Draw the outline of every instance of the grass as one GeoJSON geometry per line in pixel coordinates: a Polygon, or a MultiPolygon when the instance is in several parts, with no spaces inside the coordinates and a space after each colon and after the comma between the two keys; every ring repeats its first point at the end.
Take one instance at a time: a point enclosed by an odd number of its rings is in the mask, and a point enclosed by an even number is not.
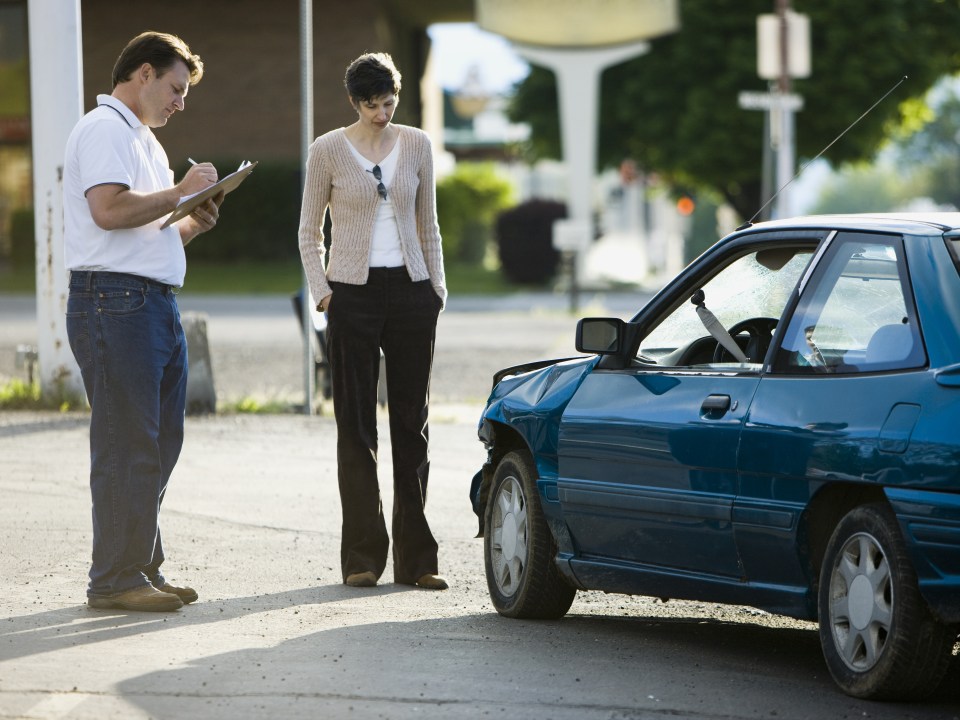
{"type": "Polygon", "coordinates": [[[33,265],[22,267],[10,267],[0,263],[0,292],[5,292],[21,294],[31,294],[35,292],[35,269],[33,265]]]}
{"type": "MultiPolygon", "coordinates": [[[[188,269],[184,288],[192,293],[211,294],[288,294],[302,286],[302,266],[297,260],[277,261],[243,261],[232,263],[193,261],[188,261],[188,269]]],[[[506,281],[498,270],[482,266],[468,266],[448,263],[445,267],[448,290],[453,295],[490,295],[507,294],[518,289],[506,281]]],[[[21,293],[35,293],[35,273],[33,267],[12,268],[0,266],[0,292],[21,293]]]]}
{"type": "Polygon", "coordinates": [[[262,400],[251,397],[245,397],[235,401],[224,403],[218,403],[217,414],[281,414],[302,412],[302,407],[288,401],[275,399],[269,400],[262,400]]]}
{"type": "Polygon", "coordinates": [[[0,386],[0,410],[54,409],[63,412],[77,409],[81,407],[80,399],[69,397],[60,389],[48,396],[42,396],[39,382],[24,382],[18,379],[14,379],[0,386]]]}

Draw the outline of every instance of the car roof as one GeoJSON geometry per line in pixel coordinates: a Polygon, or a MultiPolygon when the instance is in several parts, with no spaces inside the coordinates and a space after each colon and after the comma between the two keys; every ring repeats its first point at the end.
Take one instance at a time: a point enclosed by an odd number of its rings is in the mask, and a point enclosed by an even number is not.
{"type": "Polygon", "coordinates": [[[760,222],[751,225],[741,226],[735,234],[763,231],[780,231],[788,229],[797,230],[836,229],[890,232],[906,235],[921,235],[940,234],[960,228],[960,212],[902,212],[900,213],[870,213],[803,216],[785,219],[760,222]]]}

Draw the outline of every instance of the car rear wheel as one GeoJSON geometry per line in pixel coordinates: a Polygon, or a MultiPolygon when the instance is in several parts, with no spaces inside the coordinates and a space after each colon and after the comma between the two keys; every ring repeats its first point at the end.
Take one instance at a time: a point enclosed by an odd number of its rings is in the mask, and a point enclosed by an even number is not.
{"type": "Polygon", "coordinates": [[[572,603],[576,590],[564,581],[555,564],[557,546],[544,518],[536,485],[536,473],[527,453],[511,452],[500,461],[494,476],[492,494],[486,509],[484,540],[486,577],[490,596],[497,611],[506,617],[552,619],[563,617],[572,603]]]}
{"type": "Polygon", "coordinates": [[[892,511],[884,504],[871,504],[855,508],[840,521],[829,542],[821,571],[818,601],[820,622],[819,633],[823,652],[831,675],[844,692],[852,696],[869,699],[912,699],[929,695],[947,672],[956,631],[937,621],[931,614],[917,588],[917,581],[892,511]]]}

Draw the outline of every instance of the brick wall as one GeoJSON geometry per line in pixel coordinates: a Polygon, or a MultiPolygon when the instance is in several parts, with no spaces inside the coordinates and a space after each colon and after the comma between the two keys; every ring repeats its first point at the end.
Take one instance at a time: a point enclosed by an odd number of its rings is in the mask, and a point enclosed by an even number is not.
{"type": "MultiPolygon", "coordinates": [[[[126,42],[141,31],[156,30],[180,35],[203,60],[206,69],[202,81],[189,91],[185,113],[175,115],[167,126],[156,131],[176,172],[182,170],[187,158],[300,159],[299,1],[295,0],[176,0],[124,3],[113,0],[81,0],[85,111],[95,105],[96,93],[110,93],[112,66],[126,42]]],[[[351,123],[355,118],[342,86],[343,73],[348,62],[364,51],[385,50],[393,53],[404,30],[385,11],[382,0],[316,0],[314,7],[314,134],[351,123]]],[[[417,97],[405,88],[417,88],[415,68],[408,69],[396,58],[406,81],[398,121],[416,124],[420,116],[415,107],[404,107],[417,97]]]]}

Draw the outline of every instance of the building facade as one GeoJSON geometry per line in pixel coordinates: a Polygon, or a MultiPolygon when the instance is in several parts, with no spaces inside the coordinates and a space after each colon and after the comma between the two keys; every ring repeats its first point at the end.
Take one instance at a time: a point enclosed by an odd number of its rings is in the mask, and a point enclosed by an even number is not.
{"type": "MultiPolygon", "coordinates": [[[[206,68],[203,80],[186,98],[187,113],[156,132],[176,172],[185,171],[187,158],[230,161],[249,160],[300,162],[300,0],[167,0],[161,3],[118,3],[114,0],[81,0],[81,17],[84,111],[94,107],[97,93],[110,93],[112,64],[128,39],[145,30],[157,30],[180,35],[203,60],[206,68]]],[[[354,117],[343,88],[343,70],[352,59],[366,50],[391,52],[404,75],[402,98],[395,121],[421,127],[424,115],[420,80],[427,69],[429,52],[428,25],[438,22],[472,21],[473,0],[313,0],[314,92],[314,127],[317,134],[352,122],[354,117]]],[[[32,255],[32,221],[20,220],[31,207],[29,70],[28,23],[43,21],[29,16],[28,0],[0,0],[0,269],[32,255]],[[23,225],[29,230],[29,247],[15,237],[23,225]]]]}

